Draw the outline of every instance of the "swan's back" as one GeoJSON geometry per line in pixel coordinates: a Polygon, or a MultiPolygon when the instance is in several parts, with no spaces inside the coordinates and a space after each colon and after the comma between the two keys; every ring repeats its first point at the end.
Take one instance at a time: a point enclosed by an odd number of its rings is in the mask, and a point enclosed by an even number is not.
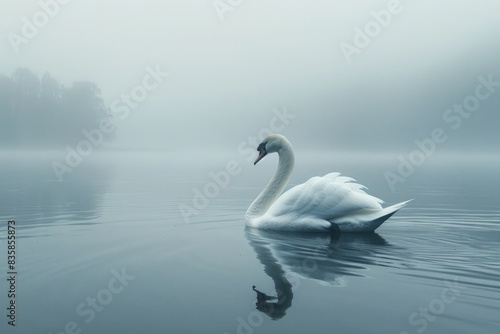
{"type": "Polygon", "coordinates": [[[311,231],[326,231],[331,230],[332,224],[338,225],[341,231],[354,232],[360,232],[373,231],[400,207],[396,208],[393,212],[382,208],[382,200],[366,193],[363,189],[367,188],[357,183],[354,179],[340,175],[340,173],[331,173],[321,177],[313,177],[306,182],[292,188],[279,197],[264,215],[251,225],[256,227],[280,230],[311,231]]]}
{"type": "Polygon", "coordinates": [[[267,213],[273,216],[281,216],[293,212],[298,215],[303,215],[314,216],[321,219],[330,220],[360,209],[382,209],[381,204],[383,201],[364,192],[365,187],[357,183],[354,183],[354,179],[342,176],[338,173],[331,173],[321,177],[313,177],[306,182],[292,188],[281,196],[271,207],[267,213]]]}

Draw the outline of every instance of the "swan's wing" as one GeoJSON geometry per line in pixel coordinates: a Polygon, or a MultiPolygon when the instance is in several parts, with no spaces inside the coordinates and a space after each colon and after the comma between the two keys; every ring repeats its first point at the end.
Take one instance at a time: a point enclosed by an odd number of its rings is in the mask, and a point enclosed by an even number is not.
{"type": "Polygon", "coordinates": [[[306,182],[292,188],[281,196],[277,200],[266,213],[275,217],[279,216],[290,215],[297,217],[305,217],[317,218],[331,221],[336,218],[341,217],[354,211],[362,209],[381,209],[383,201],[375,197],[368,194],[364,191],[365,187],[357,183],[351,178],[342,176],[338,173],[331,173],[321,177],[313,177],[306,182]]]}
{"type": "MultiPolygon", "coordinates": [[[[357,182],[355,179],[345,176],[341,176],[339,172],[335,172],[333,173],[329,173],[322,177],[326,178],[331,180],[337,183],[341,183],[352,190],[364,194],[368,194],[363,190],[368,189],[368,188],[363,185],[356,183],[357,182]]],[[[385,203],[384,202],[384,201],[380,199],[370,195],[369,196],[376,200],[381,204],[385,203]]]]}

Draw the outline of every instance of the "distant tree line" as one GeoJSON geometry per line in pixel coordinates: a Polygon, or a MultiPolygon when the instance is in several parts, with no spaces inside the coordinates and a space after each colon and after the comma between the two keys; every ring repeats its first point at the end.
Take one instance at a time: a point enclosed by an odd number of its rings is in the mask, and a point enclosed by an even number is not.
{"type": "MultiPolygon", "coordinates": [[[[23,68],[17,68],[11,76],[0,75],[0,148],[62,148],[68,145],[73,145],[82,139],[82,131],[96,128],[99,121],[110,115],[101,96],[99,88],[93,83],[84,81],[74,83],[68,87],[62,85],[48,73],[44,74],[41,79],[29,69],[23,68]]],[[[105,140],[112,140],[113,134],[107,134],[105,140]]]]}

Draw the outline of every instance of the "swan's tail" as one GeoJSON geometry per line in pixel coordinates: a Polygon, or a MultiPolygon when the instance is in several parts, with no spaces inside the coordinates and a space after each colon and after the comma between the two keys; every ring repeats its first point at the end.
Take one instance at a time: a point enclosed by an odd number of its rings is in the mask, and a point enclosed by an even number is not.
{"type": "Polygon", "coordinates": [[[356,212],[355,216],[351,215],[348,215],[331,222],[336,224],[342,232],[372,232],[385,222],[389,218],[395,213],[402,208],[413,199],[403,202],[384,208],[380,210],[359,210],[363,212],[356,212]]]}
{"type": "Polygon", "coordinates": [[[390,206],[385,208],[380,211],[379,210],[380,216],[378,219],[383,219],[381,223],[379,224],[381,224],[395,213],[402,208],[406,206],[406,204],[412,201],[414,199],[411,199],[406,201],[390,206]]]}

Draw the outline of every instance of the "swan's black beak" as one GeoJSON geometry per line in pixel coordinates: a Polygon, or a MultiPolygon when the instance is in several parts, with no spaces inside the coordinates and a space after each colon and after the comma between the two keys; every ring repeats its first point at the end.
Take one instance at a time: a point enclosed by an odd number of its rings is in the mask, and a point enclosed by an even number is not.
{"type": "Polygon", "coordinates": [[[267,155],[267,152],[265,147],[266,145],[266,143],[262,143],[258,146],[257,150],[259,153],[259,154],[254,164],[255,165],[263,158],[267,155]]]}

